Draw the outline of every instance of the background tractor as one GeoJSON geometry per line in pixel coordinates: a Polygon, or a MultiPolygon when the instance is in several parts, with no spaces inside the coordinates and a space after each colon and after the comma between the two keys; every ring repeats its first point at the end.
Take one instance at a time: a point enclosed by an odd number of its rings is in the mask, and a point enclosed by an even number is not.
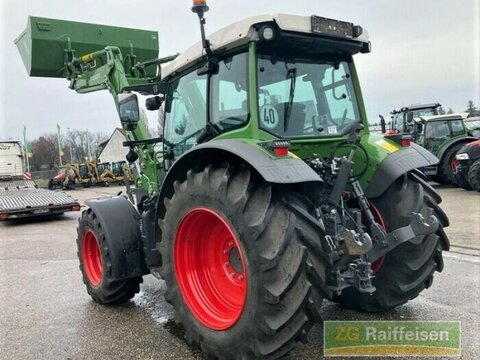
{"type": "Polygon", "coordinates": [[[128,162],[134,165],[135,187],[122,196],[90,200],[79,221],[77,242],[80,266],[87,291],[95,301],[107,305],[122,303],[137,294],[144,275],[150,274],[166,280],[165,299],[175,308],[175,320],[184,326],[186,342],[198,345],[208,359],[277,359],[290,352],[298,341],[305,341],[312,324],[320,319],[319,311],[323,298],[331,299],[345,307],[367,312],[387,311],[411,300],[432,284],[434,272],[443,269],[442,252],[450,247],[444,229],[449,220],[439,206],[441,198],[418,169],[437,164],[438,158],[402,136],[390,137],[370,133],[353,58],[354,54],[371,52],[367,34],[361,26],[317,16],[266,15],[245,19],[205,37],[205,1],[195,0],[192,10],[199,16],[202,41],[179,55],[158,59],[158,33],[151,31],[30,17],[26,31],[15,41],[30,76],[69,78],[71,88],[80,93],[108,89],[113,96],[123,129],[127,131],[128,162]],[[147,110],[163,112],[163,135],[152,139],[140,111],[137,93],[149,96],[145,103],[147,110]]]}
{"type": "Polygon", "coordinates": [[[439,163],[433,166],[429,166],[424,169],[425,174],[440,184],[455,184],[454,174],[457,163],[455,156],[457,152],[463,145],[476,139],[472,134],[471,130],[466,127],[464,121],[462,114],[453,114],[439,115],[438,109],[441,105],[437,102],[432,104],[416,105],[402,108],[391,112],[392,118],[390,130],[390,134],[410,134],[413,141],[422,146],[440,159],[439,163]]]}
{"type": "Polygon", "coordinates": [[[473,190],[480,191],[480,140],[477,140],[464,145],[456,154],[457,166],[455,170],[455,180],[456,184],[467,190],[473,190]]]}

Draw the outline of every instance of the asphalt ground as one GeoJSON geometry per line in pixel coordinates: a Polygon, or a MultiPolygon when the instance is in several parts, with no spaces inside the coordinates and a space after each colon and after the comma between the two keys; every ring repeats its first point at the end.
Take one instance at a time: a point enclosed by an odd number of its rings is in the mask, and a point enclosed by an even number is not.
{"type": "MultiPolygon", "coordinates": [[[[109,307],[99,305],[92,301],[86,292],[78,266],[75,243],[77,220],[81,213],[76,212],[56,217],[0,223],[0,359],[201,359],[200,353],[186,344],[182,338],[183,331],[172,322],[173,310],[164,300],[165,284],[151,275],[145,276],[141,291],[133,300],[124,305],[109,307]]],[[[462,333],[462,359],[480,359],[479,337],[480,327],[480,193],[468,192],[456,188],[438,187],[444,201],[442,206],[450,217],[451,225],[447,230],[453,250],[445,254],[445,270],[436,276],[433,285],[416,299],[388,313],[371,315],[341,309],[333,303],[326,301],[321,314],[325,320],[450,320],[461,321],[462,333]]],[[[299,345],[290,358],[297,359],[321,359],[323,355],[323,339],[322,328],[320,324],[311,329],[308,345],[299,345]]],[[[123,189],[119,187],[82,189],[70,192],[82,203],[87,199],[116,193],[123,189]]]]}

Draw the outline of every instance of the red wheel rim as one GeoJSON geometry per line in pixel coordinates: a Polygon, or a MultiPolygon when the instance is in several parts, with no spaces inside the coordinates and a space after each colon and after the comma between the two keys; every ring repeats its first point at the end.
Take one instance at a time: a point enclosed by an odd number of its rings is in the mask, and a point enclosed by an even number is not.
{"type": "MultiPolygon", "coordinates": [[[[370,206],[372,210],[373,215],[375,219],[386,232],[386,226],[383,218],[380,212],[376,206],[371,202],[370,201],[370,206]]],[[[383,255],[372,263],[371,267],[373,274],[377,273],[382,267],[385,260],[385,255],[383,255]]]]}
{"type": "Polygon", "coordinates": [[[94,286],[98,286],[101,282],[103,273],[103,262],[99,246],[97,236],[90,230],[88,229],[84,231],[82,238],[82,259],[85,272],[89,282],[94,286]]]}
{"type": "Polygon", "coordinates": [[[180,222],[176,235],[174,246],[174,260],[175,274],[180,291],[187,306],[198,321],[205,326],[214,330],[225,330],[230,328],[237,322],[241,315],[247,298],[247,276],[244,256],[238,241],[231,228],[222,217],[212,210],[205,208],[195,208],[187,213],[180,222]]]}
{"type": "Polygon", "coordinates": [[[457,167],[459,162],[458,161],[455,156],[454,156],[451,161],[450,164],[451,169],[455,172],[455,171],[457,167]]]}

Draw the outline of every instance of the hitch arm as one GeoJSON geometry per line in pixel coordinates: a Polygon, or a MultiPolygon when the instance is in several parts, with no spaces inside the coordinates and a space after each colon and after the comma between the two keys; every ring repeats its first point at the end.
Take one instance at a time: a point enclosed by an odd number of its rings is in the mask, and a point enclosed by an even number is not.
{"type": "Polygon", "coordinates": [[[369,261],[372,262],[391,251],[398,246],[417,237],[434,233],[439,229],[439,220],[432,214],[426,221],[420,213],[412,213],[410,216],[410,224],[407,226],[399,228],[387,234],[386,239],[387,246],[382,248],[375,244],[371,251],[367,253],[369,261]]]}

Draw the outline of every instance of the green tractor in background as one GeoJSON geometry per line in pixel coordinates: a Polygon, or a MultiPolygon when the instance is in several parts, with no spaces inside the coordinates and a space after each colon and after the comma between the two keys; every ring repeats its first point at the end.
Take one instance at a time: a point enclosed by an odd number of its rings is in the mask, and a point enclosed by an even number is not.
{"type": "Polygon", "coordinates": [[[99,303],[109,305],[127,301],[139,291],[143,275],[151,274],[166,281],[165,299],[175,308],[175,320],[184,326],[186,342],[198,345],[207,359],[276,359],[290,352],[298,341],[305,341],[310,327],[320,319],[319,312],[323,299],[331,299],[345,307],[366,312],[386,311],[408,302],[432,284],[434,271],[443,271],[442,251],[448,250],[449,242],[444,230],[449,220],[439,206],[441,198],[418,169],[435,165],[439,159],[402,136],[390,137],[368,133],[368,123],[352,55],[371,52],[366,30],[355,24],[316,16],[264,15],[239,21],[205,38],[205,1],[195,0],[192,9],[200,18],[202,41],[177,56],[158,59],[158,36],[157,32],[30,17],[27,29],[16,41],[30,76],[64,77],[70,80],[70,87],[80,93],[109,89],[117,107],[122,126],[128,133],[126,160],[135,166],[135,185],[126,195],[90,200],[79,221],[77,244],[80,266],[88,293],[99,303]],[[163,136],[152,139],[140,115],[138,94],[147,95],[146,108],[163,113],[163,136]]]}
{"type": "MultiPolygon", "coordinates": [[[[455,184],[455,173],[458,163],[455,157],[456,154],[461,147],[470,142],[476,140],[472,135],[472,131],[465,126],[464,117],[460,114],[448,114],[442,115],[438,112],[442,104],[436,103],[430,104],[414,105],[395,110],[391,112],[392,121],[389,133],[394,135],[397,134],[410,134],[414,142],[420,145],[435,155],[440,160],[438,164],[432,166],[428,166],[423,169],[424,173],[433,180],[441,184],[455,184]]],[[[381,117],[381,122],[385,123],[383,117],[381,117]]]]}

